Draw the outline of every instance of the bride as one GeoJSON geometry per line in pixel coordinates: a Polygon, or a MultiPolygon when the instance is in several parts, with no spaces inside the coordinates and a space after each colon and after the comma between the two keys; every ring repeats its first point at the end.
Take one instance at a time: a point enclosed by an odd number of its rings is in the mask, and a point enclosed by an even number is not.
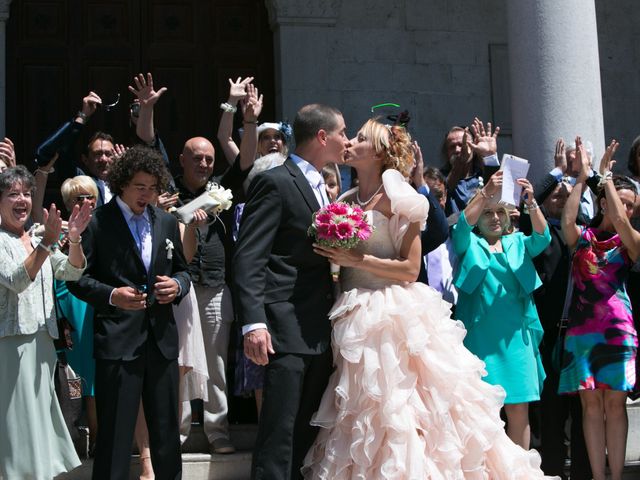
{"type": "Polygon", "coordinates": [[[371,238],[351,251],[315,245],[316,252],[341,266],[341,293],[330,314],[333,327],[332,341],[335,370],[312,423],[322,428],[306,458],[302,471],[305,478],[340,479],[543,479],[538,452],[524,450],[510,441],[505,433],[499,414],[505,395],[504,390],[481,381],[485,365],[464,347],[462,342],[466,332],[461,322],[450,319],[450,307],[433,288],[416,282],[421,258],[420,231],[424,226],[428,211],[428,202],[405,181],[413,165],[409,135],[403,127],[385,125],[370,119],[363,126],[345,154],[345,163],[358,170],[359,187],[344,194],[341,200],[361,204],[375,228],[371,238]]]}

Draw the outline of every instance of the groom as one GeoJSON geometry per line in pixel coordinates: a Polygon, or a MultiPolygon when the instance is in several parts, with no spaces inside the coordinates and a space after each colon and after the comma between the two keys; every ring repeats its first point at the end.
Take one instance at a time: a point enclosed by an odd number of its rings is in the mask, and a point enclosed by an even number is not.
{"type": "Polygon", "coordinates": [[[247,357],[258,365],[266,365],[263,403],[252,467],[252,479],[273,479],[300,478],[300,468],[305,455],[315,438],[318,429],[309,425],[312,414],[317,410],[331,371],[330,325],[327,315],[333,300],[328,261],[313,252],[312,241],[307,234],[314,211],[329,203],[320,171],[328,162],[341,162],[345,150],[349,146],[344,119],[339,111],[326,105],[312,104],[299,109],[293,126],[296,148],[283,165],[256,176],[249,189],[234,259],[234,285],[237,295],[237,308],[244,338],[244,350],[247,357]]]}

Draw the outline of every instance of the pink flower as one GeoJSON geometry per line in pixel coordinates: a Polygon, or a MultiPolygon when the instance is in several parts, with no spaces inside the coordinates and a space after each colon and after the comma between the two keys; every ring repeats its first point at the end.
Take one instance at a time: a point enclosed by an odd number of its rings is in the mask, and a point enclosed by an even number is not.
{"type": "Polygon", "coordinates": [[[352,237],[354,233],[354,229],[352,225],[348,222],[340,222],[336,227],[336,234],[339,239],[348,239],[352,237]]]}
{"type": "Polygon", "coordinates": [[[342,202],[338,202],[336,203],[330,204],[326,207],[325,208],[331,213],[335,215],[345,215],[347,214],[349,210],[349,206],[346,204],[342,202]]]}
{"type": "Polygon", "coordinates": [[[325,212],[321,212],[316,215],[315,220],[316,225],[327,224],[331,223],[332,217],[331,213],[325,212]]]}
{"type": "Polygon", "coordinates": [[[322,225],[317,225],[317,230],[316,234],[318,239],[323,240],[331,240],[330,229],[331,224],[320,224],[322,225]]]}
{"type": "Polygon", "coordinates": [[[359,228],[358,227],[357,236],[359,240],[367,240],[370,236],[372,232],[371,228],[367,223],[359,228]]]}

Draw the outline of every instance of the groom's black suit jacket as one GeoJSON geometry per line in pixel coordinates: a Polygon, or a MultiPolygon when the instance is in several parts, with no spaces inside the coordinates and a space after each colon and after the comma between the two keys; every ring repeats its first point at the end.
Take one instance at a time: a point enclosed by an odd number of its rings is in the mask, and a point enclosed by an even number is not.
{"type": "Polygon", "coordinates": [[[109,360],[132,360],[141,355],[148,337],[152,336],[163,356],[168,359],[178,358],[178,335],[171,304],[161,304],[154,302],[145,310],[123,310],[110,305],[109,301],[112,289],[124,286],[138,287],[146,284],[148,292],[152,293],[156,275],[164,275],[175,278],[180,283],[181,291],[176,303],[189,291],[190,283],[176,219],[156,207],[147,206],[152,226],[152,252],[150,268],[147,272],[127,223],[114,197],[109,203],[96,209],[89,225],[83,235],[82,243],[87,260],[87,267],[79,282],[69,282],[69,291],[94,307],[94,354],[96,359],[109,360]],[[167,240],[173,244],[172,258],[168,259],[167,240]]]}
{"type": "Polygon", "coordinates": [[[234,280],[237,313],[241,324],[265,323],[272,337],[273,347],[277,353],[316,354],[326,351],[330,344],[330,323],[327,316],[333,301],[332,289],[328,261],[313,252],[312,240],[307,233],[314,212],[320,207],[312,189],[303,173],[289,157],[283,165],[257,175],[250,187],[245,207],[234,259],[234,280]]]}

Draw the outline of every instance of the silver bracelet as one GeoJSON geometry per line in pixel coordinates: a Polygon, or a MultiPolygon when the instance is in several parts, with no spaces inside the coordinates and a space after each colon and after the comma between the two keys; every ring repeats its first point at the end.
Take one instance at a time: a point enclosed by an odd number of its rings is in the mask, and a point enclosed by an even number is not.
{"type": "Polygon", "coordinates": [[[598,187],[601,188],[610,180],[611,180],[613,176],[613,172],[611,171],[606,171],[599,181],[598,183],[598,187]]]}
{"type": "Polygon", "coordinates": [[[237,111],[237,107],[230,104],[226,102],[220,104],[220,109],[228,113],[234,113],[237,111]]]}
{"type": "Polygon", "coordinates": [[[539,208],[539,206],[536,200],[534,199],[531,203],[530,205],[529,205],[525,203],[524,207],[524,211],[525,213],[529,213],[531,211],[535,210],[539,208]]]}

